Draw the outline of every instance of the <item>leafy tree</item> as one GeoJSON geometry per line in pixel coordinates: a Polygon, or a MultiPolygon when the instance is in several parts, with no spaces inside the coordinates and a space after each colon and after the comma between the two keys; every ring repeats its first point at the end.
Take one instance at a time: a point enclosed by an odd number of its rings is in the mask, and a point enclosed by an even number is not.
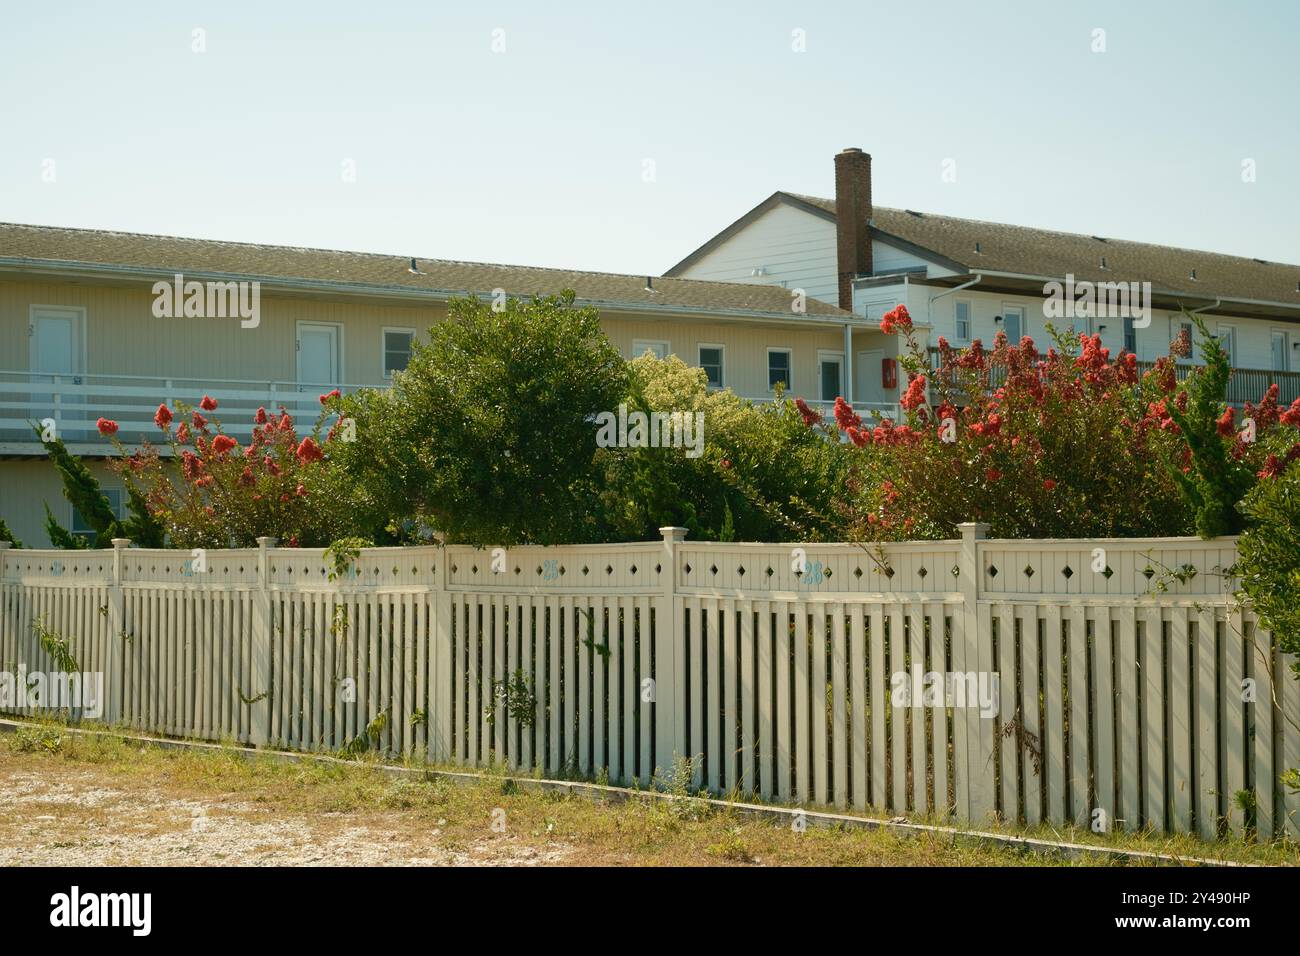
{"type": "Polygon", "coordinates": [[[728,390],[708,391],[705,371],[690,367],[674,355],[662,360],[649,353],[630,361],[629,411],[691,416],[693,448],[673,447],[610,448],[602,451],[602,503],[612,539],[654,539],[663,525],[687,527],[690,538],[704,540],[780,540],[792,537],[808,540],[835,538],[841,523],[829,503],[842,493],[849,469],[845,447],[807,428],[791,401],[754,404],[728,390]]]}
{"type": "Polygon", "coordinates": [[[356,441],[340,445],[335,453],[369,507],[389,517],[391,528],[412,536],[422,526],[446,532],[449,540],[474,544],[557,543],[601,540],[602,531],[593,464],[596,449],[595,415],[615,409],[626,390],[626,365],[602,331],[596,308],[575,306],[573,292],[524,301],[511,298],[497,306],[469,297],[450,301],[448,320],[432,327],[428,345],[417,343],[408,368],[395,376],[390,390],[365,390],[344,399],[343,406],[355,422],[356,441]]]}
{"type": "Polygon", "coordinates": [[[47,503],[44,507],[46,516],[45,525],[46,533],[54,548],[69,550],[81,550],[89,547],[85,538],[72,533],[57,522],[47,503]]]}
{"type": "MultiPolygon", "coordinates": [[[[124,529],[114,513],[108,498],[104,495],[99,482],[81,459],[70,454],[61,438],[40,439],[61,478],[64,496],[95,534],[93,548],[111,548],[111,538],[124,536],[124,529]]],[[[80,537],[72,535],[57,525],[47,506],[47,530],[51,531],[51,542],[62,549],[69,546],[55,541],[83,541],[80,537]]],[[[85,547],[83,543],[72,547],[85,547]]],[[[38,438],[42,434],[37,427],[38,438]]]]}
{"type": "Polygon", "coordinates": [[[0,518],[0,542],[7,542],[17,549],[21,549],[23,546],[22,542],[16,538],[4,520],[0,518]]]}
{"type": "Polygon", "coordinates": [[[1234,455],[1234,445],[1223,441],[1224,437],[1233,433],[1231,412],[1226,409],[1225,402],[1231,370],[1227,354],[1207,328],[1200,316],[1183,312],[1198,329],[1198,341],[1206,362],[1205,366],[1192,371],[1182,386],[1187,398],[1184,409],[1172,402],[1168,407],[1169,416],[1178,427],[1190,452],[1190,471],[1173,468],[1171,473],[1192,508],[1197,533],[1206,538],[1240,533],[1246,521],[1236,507],[1255,482],[1255,474],[1243,455],[1234,455]]]}

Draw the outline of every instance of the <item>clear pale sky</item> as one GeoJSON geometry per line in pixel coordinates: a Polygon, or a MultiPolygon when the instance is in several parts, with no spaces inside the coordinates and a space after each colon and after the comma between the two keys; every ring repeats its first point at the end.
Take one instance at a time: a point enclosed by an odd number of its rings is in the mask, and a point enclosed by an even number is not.
{"type": "Polygon", "coordinates": [[[0,220],[634,273],[659,273],[777,188],[831,196],[833,153],[852,144],[873,153],[876,202],[888,205],[1300,263],[1299,2],[1241,2],[673,2],[637,3],[243,2],[173,2],[6,4],[0,47],[0,220]],[[956,183],[941,180],[943,160],[955,159],[956,183]],[[194,29],[203,29],[207,52],[193,52],[194,29]],[[1105,52],[1092,52],[1097,28],[1105,31],[1105,52]],[[794,30],[804,30],[807,50],[795,53],[794,30]],[[1242,182],[1246,159],[1255,163],[1255,182],[1242,182]],[[355,162],[355,182],[344,182],[344,160],[355,162]]]}

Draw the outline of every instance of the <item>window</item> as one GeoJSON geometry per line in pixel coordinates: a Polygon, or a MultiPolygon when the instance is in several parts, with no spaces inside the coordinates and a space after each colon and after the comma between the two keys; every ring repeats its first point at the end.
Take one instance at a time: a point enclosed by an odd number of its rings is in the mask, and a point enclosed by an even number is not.
{"type": "Polygon", "coordinates": [[[1220,324],[1217,329],[1217,338],[1221,346],[1226,353],[1230,365],[1236,365],[1236,339],[1234,327],[1220,324]]]}
{"type": "Polygon", "coordinates": [[[723,388],[723,347],[719,345],[700,345],[698,350],[699,360],[699,365],[706,373],[708,386],[714,388],[723,388]]]}
{"type": "Polygon", "coordinates": [[[1024,323],[1024,311],[1022,307],[1014,306],[1004,307],[1003,328],[1007,338],[1008,344],[1015,345],[1019,343],[1023,335],[1024,323]]]}
{"type": "Polygon", "coordinates": [[[1288,334],[1284,331],[1271,331],[1271,358],[1273,371],[1288,371],[1289,364],[1288,345],[1288,334]]]}
{"type": "Polygon", "coordinates": [[[384,361],[383,372],[385,377],[390,377],[394,372],[406,370],[411,357],[414,337],[414,330],[408,329],[383,329],[383,336],[384,361]]]}
{"type": "Polygon", "coordinates": [[[970,329],[971,303],[967,301],[957,300],[955,304],[955,336],[958,341],[966,342],[970,341],[971,333],[970,329]]]}
{"type": "MultiPolygon", "coordinates": [[[[73,535],[85,539],[89,545],[93,545],[97,533],[82,517],[77,509],[73,506],[70,530],[73,535]]],[[[121,519],[123,515],[123,491],[119,489],[102,489],[102,493],[107,498],[111,511],[116,518],[121,519]]]]}
{"type": "Polygon", "coordinates": [[[775,390],[778,384],[782,384],[787,390],[792,387],[791,374],[791,353],[789,349],[768,349],[768,368],[769,390],[775,390]]]}
{"type": "Polygon", "coordinates": [[[1132,318],[1125,318],[1123,321],[1123,350],[1136,355],[1137,351],[1136,329],[1132,318]]]}
{"type": "Polygon", "coordinates": [[[665,341],[645,340],[634,340],[632,346],[632,358],[636,358],[640,357],[649,351],[661,360],[667,358],[669,351],[669,343],[665,341]]]}

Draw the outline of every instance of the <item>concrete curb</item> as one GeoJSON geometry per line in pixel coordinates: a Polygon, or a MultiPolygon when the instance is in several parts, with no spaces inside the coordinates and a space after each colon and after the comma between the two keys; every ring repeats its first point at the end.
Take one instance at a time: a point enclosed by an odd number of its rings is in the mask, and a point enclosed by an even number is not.
{"type": "MultiPolygon", "coordinates": [[[[714,798],[696,797],[709,805],[773,823],[792,824],[801,813],[807,826],[879,829],[910,837],[928,836],[958,844],[990,845],[1071,859],[1195,866],[1238,867],[1258,865],[1208,858],[1190,857],[1015,836],[1009,834],[909,822],[899,819],[885,820],[824,811],[737,802],[714,798]]],[[[491,781],[513,784],[518,789],[531,792],[558,792],[583,796],[598,802],[621,803],[633,799],[670,802],[679,798],[664,793],[585,782],[402,766],[345,759],[326,754],[314,754],[266,748],[237,747],[214,743],[147,736],[123,731],[87,729],[57,725],[58,732],[85,737],[109,737],[159,749],[225,753],[297,763],[312,762],[372,769],[396,778],[431,780],[440,779],[461,785],[473,785],[491,781]]],[[[52,725],[0,718],[0,734],[52,725]]]]}

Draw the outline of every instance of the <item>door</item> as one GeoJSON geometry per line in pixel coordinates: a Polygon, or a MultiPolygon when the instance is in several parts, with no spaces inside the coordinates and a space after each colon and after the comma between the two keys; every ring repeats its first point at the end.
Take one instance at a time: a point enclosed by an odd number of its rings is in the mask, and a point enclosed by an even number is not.
{"type": "Polygon", "coordinates": [[[1004,308],[1004,315],[1003,330],[1006,334],[1008,345],[1013,346],[1018,345],[1023,335],[1024,321],[1024,308],[1008,306],[1004,308]]]}
{"type": "Polygon", "coordinates": [[[299,323],[297,346],[297,378],[300,392],[311,391],[320,387],[333,388],[339,384],[339,328],[335,324],[299,323]]]}
{"type": "Polygon", "coordinates": [[[887,401],[882,379],[882,362],[886,353],[882,350],[869,350],[857,352],[854,379],[855,401],[869,403],[883,403],[887,401]]]}
{"type": "Polygon", "coordinates": [[[1285,331],[1272,331],[1271,336],[1271,359],[1273,371],[1288,371],[1288,356],[1287,343],[1288,337],[1285,331]]]}
{"type": "Polygon", "coordinates": [[[31,313],[29,366],[32,384],[36,387],[30,395],[31,411],[27,416],[39,421],[52,416],[56,420],[59,437],[77,440],[84,439],[85,423],[78,412],[69,415],[66,407],[83,405],[83,372],[82,361],[83,315],[80,309],[34,307],[31,313]]]}
{"type": "Polygon", "coordinates": [[[824,402],[832,402],[838,397],[843,396],[842,385],[842,358],[838,355],[821,354],[819,358],[819,378],[820,400],[824,402]]]}

